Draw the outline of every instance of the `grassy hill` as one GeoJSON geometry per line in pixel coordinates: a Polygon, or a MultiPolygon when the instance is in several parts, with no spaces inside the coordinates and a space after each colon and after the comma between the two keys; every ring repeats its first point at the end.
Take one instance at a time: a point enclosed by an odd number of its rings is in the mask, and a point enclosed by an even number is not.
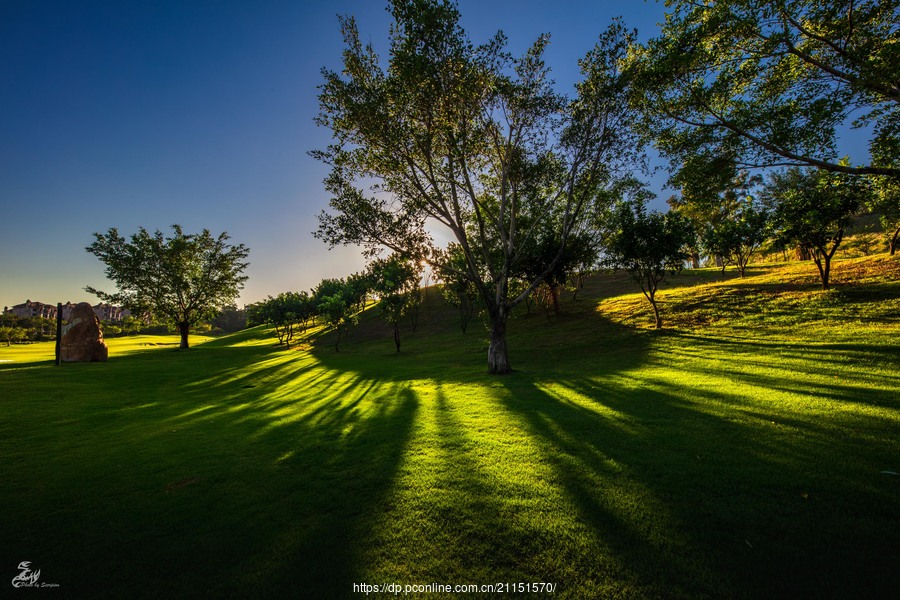
{"type": "Polygon", "coordinates": [[[162,340],[124,340],[108,363],[54,366],[34,346],[0,348],[0,507],[0,561],[12,580],[19,562],[29,560],[61,597],[355,597],[353,584],[485,584],[553,583],[555,596],[639,598],[886,597],[897,589],[893,574],[900,561],[900,346],[900,259],[883,256],[837,262],[834,291],[819,291],[812,264],[758,265],[744,280],[712,270],[689,271],[672,279],[661,296],[667,330],[654,331],[648,304],[622,273],[597,275],[557,316],[522,308],[509,326],[513,375],[497,378],[485,376],[487,332],[476,322],[462,335],[454,312],[430,289],[415,331],[404,327],[402,353],[396,354],[389,328],[370,309],[336,353],[333,332],[315,330],[305,342],[285,351],[260,327],[198,345],[189,352],[169,351],[162,340]]]}

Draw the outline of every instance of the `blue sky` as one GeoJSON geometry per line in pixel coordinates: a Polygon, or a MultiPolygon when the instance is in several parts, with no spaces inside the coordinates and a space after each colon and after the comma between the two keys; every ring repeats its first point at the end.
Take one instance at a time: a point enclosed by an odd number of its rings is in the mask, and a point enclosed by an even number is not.
{"type": "MultiPolygon", "coordinates": [[[[178,222],[188,231],[224,231],[251,248],[249,278],[240,302],[252,302],[282,291],[309,289],[324,277],[344,276],[364,266],[357,249],[332,249],[310,235],[328,201],[321,182],[327,169],[306,154],[329,143],[329,133],[314,126],[321,67],[338,68],[342,46],[336,14],[356,15],[361,33],[384,54],[389,22],[384,2],[371,0],[304,1],[153,0],[60,1],[24,0],[0,3],[0,307],[30,299],[46,302],[96,300],[82,290],[85,285],[110,290],[101,262],[83,250],[93,240],[91,234],[114,226],[127,235],[142,226],[152,231],[178,222]]],[[[503,29],[514,52],[521,52],[543,31],[552,34],[547,60],[561,89],[568,91],[577,78],[577,63],[614,16],[621,16],[645,38],[656,33],[664,8],[660,3],[637,1],[459,0],[464,26],[476,43],[503,29]]]]}

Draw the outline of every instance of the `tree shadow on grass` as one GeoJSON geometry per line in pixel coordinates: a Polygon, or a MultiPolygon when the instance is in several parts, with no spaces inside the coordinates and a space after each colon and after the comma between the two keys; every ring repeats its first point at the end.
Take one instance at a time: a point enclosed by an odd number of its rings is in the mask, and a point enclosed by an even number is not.
{"type": "Polygon", "coordinates": [[[39,486],[9,480],[4,504],[19,515],[17,522],[3,525],[4,545],[24,555],[42,557],[47,580],[58,582],[69,598],[174,597],[348,597],[358,576],[360,548],[364,547],[373,522],[381,513],[418,411],[417,395],[404,383],[367,381],[320,366],[310,355],[281,352],[267,346],[200,347],[182,355],[134,354],[117,358],[105,370],[68,369],[68,397],[45,409],[52,419],[41,419],[45,406],[30,405],[29,454],[16,455],[16,470],[29,471],[29,479],[44,482],[39,486]],[[234,371],[235,364],[248,364],[246,371],[234,371]],[[71,394],[82,387],[92,395],[71,394]]]}
{"type": "MultiPolygon", "coordinates": [[[[503,404],[547,450],[567,492],[577,505],[580,518],[589,524],[600,556],[606,551],[619,558],[618,577],[639,597],[884,597],[894,586],[887,575],[897,563],[900,532],[895,519],[897,487],[878,470],[896,463],[897,420],[861,415],[847,416],[847,423],[866,429],[866,436],[848,426],[841,437],[842,422],[820,423],[819,416],[768,405],[748,393],[742,385],[794,390],[798,373],[773,375],[761,381],[737,373],[732,387],[719,389],[678,385],[653,375],[657,356],[648,357],[646,373],[601,372],[596,375],[555,378],[527,375],[504,380],[503,404]]],[[[868,392],[861,383],[839,388],[841,400],[862,403],[868,392]]],[[[835,393],[830,387],[812,383],[813,394],[835,393]]],[[[721,351],[714,340],[697,340],[711,351],[721,351]]],[[[682,365],[690,378],[693,366],[688,361],[682,365]]]]}
{"type": "MultiPolygon", "coordinates": [[[[524,351],[542,336],[527,332],[514,339],[520,371],[502,379],[480,374],[482,355],[456,368],[435,369],[435,361],[455,352],[455,347],[417,355],[284,352],[267,345],[199,348],[192,354],[124,357],[105,370],[71,369],[76,385],[105,392],[54,418],[71,425],[36,427],[37,439],[72,438],[61,450],[48,441],[29,447],[37,457],[17,456],[16,469],[30,474],[7,489],[54,477],[58,489],[14,497],[9,506],[21,519],[1,531],[17,552],[46,558],[69,597],[252,596],[351,597],[353,583],[376,574],[409,577],[401,583],[443,581],[487,583],[497,577],[554,580],[568,597],[800,597],[882,593],[897,556],[896,491],[886,479],[860,477],[859,470],[891,465],[890,431],[878,416],[852,418],[878,437],[834,436],[840,427],[817,422],[818,416],[761,402],[741,386],[792,389],[803,374],[776,373],[763,379],[746,370],[701,386],[705,373],[691,355],[766,353],[769,347],[741,346],[741,341],[670,336],[682,354],[670,356],[654,346],[669,335],[625,330],[596,319],[564,330],[576,348],[549,342],[535,356],[524,351]],[[680,365],[688,377],[679,383],[665,374],[680,365]],[[152,380],[151,391],[128,390],[152,380]]],[[[848,401],[865,395],[864,383],[855,381],[831,392],[848,401]]],[[[809,384],[824,393],[827,383],[809,384]]]]}

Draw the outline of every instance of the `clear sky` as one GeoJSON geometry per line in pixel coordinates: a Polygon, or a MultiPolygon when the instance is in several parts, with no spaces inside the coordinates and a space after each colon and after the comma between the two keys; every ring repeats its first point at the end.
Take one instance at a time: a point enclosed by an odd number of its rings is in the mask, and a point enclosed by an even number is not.
{"type": "MultiPolygon", "coordinates": [[[[329,143],[329,132],[314,126],[321,67],[338,68],[342,46],[336,14],[356,15],[361,32],[384,55],[390,18],[379,0],[306,1],[302,0],[109,0],[87,1],[1,0],[0,5],[0,307],[26,301],[97,301],[82,290],[85,285],[111,290],[98,259],[84,251],[95,233],[114,226],[127,235],[142,226],[152,231],[178,223],[191,233],[207,227],[215,234],[225,231],[251,249],[249,275],[240,303],[253,302],[280,291],[310,289],[324,277],[344,276],[364,266],[357,249],[332,249],[310,235],[328,199],[321,183],[327,169],[306,154],[329,143]]],[[[474,42],[482,42],[500,28],[508,35],[511,51],[521,52],[543,31],[552,34],[547,60],[561,89],[568,92],[577,77],[577,59],[584,55],[613,17],[620,15],[645,38],[656,34],[665,7],[651,0],[459,0],[464,25],[474,42]]]]}

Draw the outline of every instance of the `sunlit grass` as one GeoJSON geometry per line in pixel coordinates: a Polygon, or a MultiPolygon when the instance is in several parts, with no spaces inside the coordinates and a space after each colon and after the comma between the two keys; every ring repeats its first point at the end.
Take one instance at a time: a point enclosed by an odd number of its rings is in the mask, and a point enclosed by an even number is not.
{"type": "Polygon", "coordinates": [[[451,312],[430,295],[416,332],[404,330],[403,352],[396,354],[388,329],[370,314],[335,353],[330,332],[316,330],[300,348],[282,349],[259,327],[178,352],[137,340],[113,346],[108,364],[51,366],[52,356],[25,360],[35,349],[13,346],[17,363],[0,363],[0,505],[10,517],[0,521],[0,565],[29,560],[67,597],[354,597],[353,583],[477,583],[544,581],[558,584],[556,596],[569,598],[876,597],[892,590],[900,540],[897,518],[900,445],[900,334],[889,262],[860,284],[841,286],[833,296],[779,281],[779,269],[790,279],[794,265],[757,267],[751,278],[725,280],[709,270],[681,275],[663,292],[671,328],[656,333],[648,315],[622,274],[600,276],[558,316],[519,312],[510,326],[513,375],[497,379],[484,375],[486,334],[477,323],[460,335],[451,312]],[[791,301],[790,315],[761,306],[766,294],[791,301]]]}
{"type": "MultiPolygon", "coordinates": [[[[180,337],[176,335],[137,335],[105,339],[111,358],[138,351],[162,348],[179,349],[180,337]]],[[[0,363],[14,363],[19,364],[49,361],[55,361],[55,341],[44,342],[0,345],[0,363]]],[[[206,342],[215,338],[199,335],[192,335],[189,340],[192,346],[206,342]]]]}

